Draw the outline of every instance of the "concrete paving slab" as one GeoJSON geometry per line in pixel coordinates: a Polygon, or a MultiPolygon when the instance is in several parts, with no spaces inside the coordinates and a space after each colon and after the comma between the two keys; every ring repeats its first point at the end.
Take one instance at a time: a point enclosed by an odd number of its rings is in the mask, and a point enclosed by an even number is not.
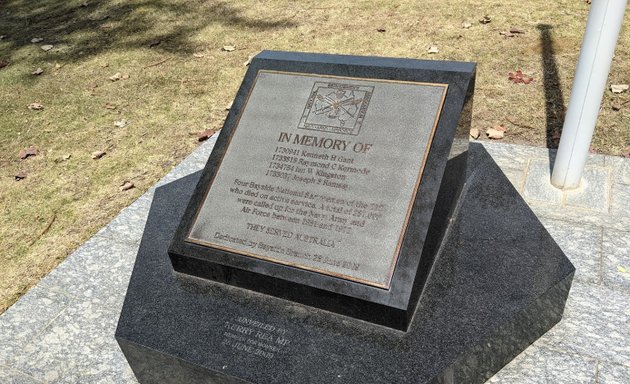
{"type": "Polygon", "coordinates": [[[603,235],[603,252],[604,256],[603,265],[603,276],[605,284],[618,287],[630,291],[630,232],[626,231],[620,231],[605,229],[603,235]]]}
{"type": "Polygon", "coordinates": [[[603,212],[607,212],[610,204],[609,200],[610,194],[610,172],[604,168],[586,168],[583,172],[582,179],[579,188],[565,192],[565,202],[568,207],[578,207],[603,212]]]}
{"type": "Polygon", "coordinates": [[[630,344],[627,336],[630,332],[630,310],[628,306],[630,302],[630,292],[623,292],[600,285],[586,284],[575,282],[572,287],[562,321],[548,332],[544,337],[554,349],[563,350],[572,353],[590,357],[603,361],[623,365],[630,364],[630,344]]]}
{"type": "Polygon", "coordinates": [[[597,360],[576,354],[561,352],[534,344],[518,356],[498,373],[489,380],[490,383],[511,384],[532,384],[565,383],[569,377],[572,383],[597,384],[597,360]]]}
{"type": "Polygon", "coordinates": [[[123,302],[130,275],[140,242],[131,243],[121,242],[102,236],[94,236],[40,282],[41,286],[51,291],[57,291],[66,293],[80,300],[97,300],[104,306],[117,309],[121,307],[123,302]]]}
{"type": "Polygon", "coordinates": [[[598,369],[598,384],[625,384],[630,383],[630,367],[626,366],[619,365],[606,363],[600,363],[598,369]]]}
{"type": "Polygon", "coordinates": [[[576,269],[574,280],[581,282],[595,283],[596,284],[601,282],[602,236],[603,227],[587,225],[580,225],[575,223],[546,218],[540,218],[542,223],[556,241],[566,255],[574,265],[576,269]]]}
{"type": "Polygon", "coordinates": [[[41,285],[37,285],[24,295],[23,297],[0,316],[0,364],[6,365],[10,365],[14,358],[22,353],[24,345],[31,340],[63,312],[71,302],[71,297],[63,293],[50,291],[41,285]]]}
{"type": "Polygon", "coordinates": [[[527,176],[525,182],[523,193],[524,198],[529,201],[531,200],[541,202],[548,204],[557,205],[561,204],[563,196],[561,191],[551,185],[549,181],[551,175],[548,162],[542,159],[532,159],[527,169],[527,176]]]}
{"type": "Polygon", "coordinates": [[[7,384],[42,384],[42,382],[38,381],[31,377],[25,374],[13,369],[6,367],[0,366],[0,383],[7,384]]]}
{"type": "Polygon", "coordinates": [[[73,303],[43,331],[25,345],[21,353],[14,357],[11,366],[16,369],[46,383],[91,383],[97,381],[111,383],[124,383],[133,382],[134,377],[116,343],[113,337],[119,312],[111,309],[104,309],[100,301],[78,301],[73,303]]]}

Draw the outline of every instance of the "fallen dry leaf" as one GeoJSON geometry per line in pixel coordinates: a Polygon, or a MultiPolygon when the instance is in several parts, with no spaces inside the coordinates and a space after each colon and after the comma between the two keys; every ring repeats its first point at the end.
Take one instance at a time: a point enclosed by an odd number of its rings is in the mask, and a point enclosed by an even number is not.
{"type": "Polygon", "coordinates": [[[26,172],[22,171],[21,171],[14,175],[14,179],[17,181],[19,181],[26,178],[27,176],[26,172]]]}
{"type": "Polygon", "coordinates": [[[508,79],[516,84],[522,83],[524,84],[528,84],[532,82],[533,81],[533,77],[524,75],[522,71],[518,69],[515,73],[511,72],[508,75],[508,79]]]}
{"type": "Polygon", "coordinates": [[[0,59],[0,69],[7,67],[10,63],[8,60],[0,59]]]}
{"type": "Polygon", "coordinates": [[[111,110],[115,110],[117,108],[116,105],[114,105],[110,103],[106,103],[104,106],[104,108],[111,110]]]}
{"type": "Polygon", "coordinates": [[[31,156],[36,156],[39,152],[37,147],[33,145],[30,146],[19,151],[18,156],[21,159],[25,159],[31,156]]]}
{"type": "Polygon", "coordinates": [[[45,51],[50,51],[53,47],[53,45],[51,44],[45,44],[47,45],[42,45],[40,48],[45,51]]]}
{"type": "Polygon", "coordinates": [[[118,72],[113,75],[109,77],[109,80],[113,81],[117,81],[121,79],[122,78],[122,74],[118,72]]]}
{"type": "Polygon", "coordinates": [[[480,137],[480,131],[476,128],[472,128],[470,131],[470,136],[474,139],[476,140],[477,139],[480,137]]]}
{"type": "Polygon", "coordinates": [[[199,52],[195,53],[193,53],[193,56],[196,58],[203,58],[205,55],[203,53],[199,52]]]}
{"type": "Polygon", "coordinates": [[[487,15],[485,15],[478,21],[482,24],[487,24],[491,22],[491,18],[487,15]]]}
{"type": "Polygon", "coordinates": [[[510,28],[509,32],[513,34],[525,34],[525,31],[521,29],[515,27],[511,27],[513,28],[510,28]]]}
{"type": "Polygon", "coordinates": [[[624,92],[628,90],[630,87],[628,84],[614,84],[612,85],[611,86],[611,91],[616,94],[619,94],[624,92]]]}
{"type": "Polygon", "coordinates": [[[44,72],[42,68],[38,68],[30,73],[33,75],[40,75],[44,72]]]}
{"type": "Polygon", "coordinates": [[[379,27],[381,28],[377,28],[377,32],[383,33],[387,31],[386,30],[384,27],[379,27]]]}
{"type": "Polygon", "coordinates": [[[433,45],[429,47],[428,46],[427,52],[430,54],[434,54],[439,53],[439,48],[437,46],[433,45]]]}
{"type": "Polygon", "coordinates": [[[58,63],[55,64],[55,69],[57,70],[61,68],[63,68],[61,67],[63,66],[58,63]]]}
{"type": "Polygon", "coordinates": [[[33,110],[43,110],[44,108],[44,106],[40,103],[32,103],[28,105],[28,109],[33,110]]]}
{"type": "Polygon", "coordinates": [[[505,132],[501,130],[493,129],[495,128],[491,128],[486,131],[486,133],[487,137],[491,139],[502,139],[504,136],[505,132]]]}
{"type": "Polygon", "coordinates": [[[135,187],[135,185],[130,181],[124,181],[122,185],[121,183],[120,190],[121,192],[129,190],[135,187]]]}
{"type": "Polygon", "coordinates": [[[153,40],[151,40],[148,45],[149,48],[152,48],[157,46],[161,44],[161,40],[157,39],[153,40]]]}
{"type": "Polygon", "coordinates": [[[96,160],[101,158],[107,153],[104,151],[96,151],[91,154],[91,158],[96,160]]]}
{"type": "Polygon", "coordinates": [[[71,154],[66,154],[62,156],[62,160],[66,161],[70,159],[71,158],[71,154]]]}
{"type": "Polygon", "coordinates": [[[611,105],[611,109],[614,111],[618,111],[621,110],[622,106],[621,104],[614,103],[611,105]]]}
{"type": "Polygon", "coordinates": [[[472,27],[472,23],[468,22],[463,22],[462,24],[462,28],[464,29],[468,29],[472,27]]]}
{"type": "Polygon", "coordinates": [[[507,130],[507,128],[505,126],[501,125],[495,125],[493,128],[496,130],[504,132],[508,131],[507,130]]]}
{"type": "Polygon", "coordinates": [[[128,74],[123,74],[121,77],[122,80],[126,80],[130,78],[130,75],[128,74]]]}
{"type": "Polygon", "coordinates": [[[499,34],[504,36],[505,37],[514,37],[515,35],[516,34],[506,31],[502,31],[500,32],[499,33],[499,34]]]}
{"type": "Polygon", "coordinates": [[[38,43],[43,41],[45,39],[38,37],[36,37],[31,39],[31,43],[38,43]]]}
{"type": "Polygon", "coordinates": [[[234,51],[236,49],[235,46],[229,45],[225,45],[227,46],[223,46],[222,49],[223,51],[230,52],[234,51]]]}
{"type": "Polygon", "coordinates": [[[118,128],[123,128],[129,124],[129,122],[128,121],[123,119],[123,120],[116,121],[114,122],[114,126],[118,128]]]}
{"type": "Polygon", "coordinates": [[[205,141],[206,140],[212,136],[215,132],[215,130],[211,129],[207,129],[197,134],[197,138],[199,142],[205,141]]]}

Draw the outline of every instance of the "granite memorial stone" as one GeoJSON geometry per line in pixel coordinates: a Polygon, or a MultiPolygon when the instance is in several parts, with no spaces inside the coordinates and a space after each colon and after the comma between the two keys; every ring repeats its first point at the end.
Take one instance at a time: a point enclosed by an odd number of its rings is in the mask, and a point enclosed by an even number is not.
{"type": "Polygon", "coordinates": [[[264,52],[252,61],[218,141],[169,251],[175,270],[272,295],[402,330],[408,327],[436,250],[426,239],[440,240],[463,183],[475,71],[474,63],[440,63],[410,60],[264,52]],[[441,219],[430,221],[434,213],[441,219]]]}
{"type": "Polygon", "coordinates": [[[157,188],[115,336],[140,383],[482,383],[560,320],[574,273],[573,266],[482,147],[468,147],[475,65],[462,63],[264,51],[253,59],[205,170],[157,188]]]}

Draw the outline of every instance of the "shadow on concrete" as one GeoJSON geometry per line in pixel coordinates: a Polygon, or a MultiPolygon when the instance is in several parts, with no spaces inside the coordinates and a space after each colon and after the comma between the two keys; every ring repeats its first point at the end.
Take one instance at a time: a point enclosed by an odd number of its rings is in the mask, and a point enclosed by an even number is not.
{"type": "MultiPolygon", "coordinates": [[[[200,48],[192,39],[197,32],[209,25],[216,24],[254,32],[295,27],[295,23],[287,19],[261,19],[244,16],[241,9],[233,6],[228,2],[204,0],[197,1],[171,0],[132,0],[120,2],[109,1],[51,0],[37,1],[17,0],[7,2],[0,2],[0,35],[6,35],[0,57],[11,60],[16,50],[24,46],[33,45],[31,39],[39,37],[45,40],[35,45],[52,44],[57,48],[47,52],[46,60],[63,63],[78,61],[105,51],[141,48],[149,48],[150,42],[160,40],[160,44],[152,49],[165,52],[184,55],[189,54],[200,48]],[[174,20],[179,21],[175,27],[174,20]]],[[[32,56],[23,60],[38,60],[32,56]]]]}

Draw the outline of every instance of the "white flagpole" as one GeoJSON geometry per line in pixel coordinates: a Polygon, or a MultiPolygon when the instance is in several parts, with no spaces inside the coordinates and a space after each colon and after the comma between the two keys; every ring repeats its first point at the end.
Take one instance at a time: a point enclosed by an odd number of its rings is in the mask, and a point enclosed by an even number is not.
{"type": "Polygon", "coordinates": [[[585,164],[600,108],[603,95],[605,90],[614,52],[623,21],[625,8],[628,0],[593,0],[587,22],[568,108],[550,182],[559,189],[572,189],[578,187],[585,164]]]}

